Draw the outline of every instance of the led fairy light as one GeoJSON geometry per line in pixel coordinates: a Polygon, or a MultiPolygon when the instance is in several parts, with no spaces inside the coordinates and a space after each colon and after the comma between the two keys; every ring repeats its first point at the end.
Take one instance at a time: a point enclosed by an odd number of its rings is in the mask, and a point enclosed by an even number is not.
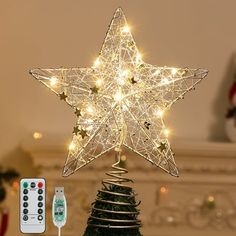
{"type": "Polygon", "coordinates": [[[155,115],[160,118],[163,118],[165,111],[161,109],[157,109],[154,111],[154,115],[155,115]]]}
{"type": "Polygon", "coordinates": [[[92,105],[88,105],[86,109],[86,112],[90,114],[94,114],[95,110],[93,106],[92,105]]]}
{"type": "Polygon", "coordinates": [[[166,127],[163,131],[164,135],[167,137],[169,137],[170,133],[170,130],[167,128],[166,127]]]}
{"type": "Polygon", "coordinates": [[[171,83],[171,78],[169,77],[165,77],[161,79],[161,84],[163,85],[167,85],[171,83]]]}
{"type": "Polygon", "coordinates": [[[114,15],[98,58],[95,61],[92,67],[88,68],[50,69],[37,69],[30,71],[33,76],[55,92],[61,99],[69,104],[73,108],[77,118],[76,126],[74,127],[72,144],[64,169],[63,175],[68,176],[110,150],[122,150],[123,145],[124,146],[174,176],[178,176],[178,172],[170,146],[167,138],[169,131],[165,128],[163,120],[163,114],[175,102],[181,98],[197,84],[207,75],[207,70],[203,69],[194,69],[166,67],[158,67],[144,62],[133,38],[122,9],[118,8],[114,15]],[[95,122],[89,126],[85,121],[91,119],[95,122]],[[156,108],[161,108],[157,113],[153,112],[156,108]],[[53,77],[57,78],[53,83],[53,77]]]}
{"type": "Polygon", "coordinates": [[[172,68],[171,73],[174,77],[178,71],[177,68],[172,68]]]}
{"type": "Polygon", "coordinates": [[[141,53],[137,53],[136,60],[136,62],[137,64],[142,62],[142,57],[141,53]]]}
{"type": "Polygon", "coordinates": [[[121,102],[123,98],[123,95],[121,91],[117,91],[114,96],[114,100],[118,102],[121,102]]]}
{"type": "Polygon", "coordinates": [[[156,69],[153,74],[154,76],[158,76],[161,72],[161,70],[160,69],[156,69]]]}
{"type": "Polygon", "coordinates": [[[51,76],[50,83],[50,84],[52,87],[56,85],[57,83],[57,79],[54,75],[52,78],[51,76]]]}
{"type": "Polygon", "coordinates": [[[69,150],[72,151],[74,150],[76,146],[75,145],[73,141],[69,144],[69,150]]]}
{"type": "Polygon", "coordinates": [[[129,33],[130,31],[130,26],[126,24],[125,26],[121,28],[121,32],[124,33],[129,33]]]}
{"type": "Polygon", "coordinates": [[[101,79],[97,79],[96,81],[96,85],[99,87],[101,87],[103,83],[103,80],[101,79]]]}
{"type": "Polygon", "coordinates": [[[94,67],[98,67],[101,63],[100,58],[97,58],[94,62],[94,67]]]}
{"type": "Polygon", "coordinates": [[[128,70],[121,70],[123,71],[119,72],[119,75],[117,79],[117,83],[121,86],[125,85],[127,81],[128,75],[129,77],[130,71],[128,70]]]}

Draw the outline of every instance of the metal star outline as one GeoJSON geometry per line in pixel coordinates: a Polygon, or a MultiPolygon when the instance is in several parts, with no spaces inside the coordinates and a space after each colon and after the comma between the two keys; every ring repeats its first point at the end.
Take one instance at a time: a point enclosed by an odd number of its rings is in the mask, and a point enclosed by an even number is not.
{"type": "Polygon", "coordinates": [[[77,114],[77,119],[76,126],[83,130],[83,134],[79,135],[73,134],[72,147],[69,152],[64,168],[63,175],[68,176],[107,152],[118,147],[125,147],[133,151],[155,165],[166,171],[174,176],[178,176],[178,172],[170,146],[166,134],[166,129],[163,120],[162,113],[170,108],[173,103],[180,99],[206,76],[208,71],[204,69],[197,69],[162,67],[154,66],[143,61],[129,28],[124,14],[121,8],[117,8],[107,33],[101,50],[99,56],[92,67],[86,68],[33,69],[29,72],[38,80],[48,87],[59,96],[63,93],[63,98],[74,110],[77,114]],[[95,93],[91,93],[91,88],[96,88],[100,88],[95,93]],[[165,143],[165,148],[160,148],[160,143],[165,143]],[[129,82],[133,77],[133,83],[129,82]]]}

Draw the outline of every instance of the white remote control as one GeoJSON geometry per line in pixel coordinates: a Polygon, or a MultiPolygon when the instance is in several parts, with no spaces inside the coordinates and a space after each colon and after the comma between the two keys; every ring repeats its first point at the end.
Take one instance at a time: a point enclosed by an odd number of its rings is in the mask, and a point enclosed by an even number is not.
{"type": "Polygon", "coordinates": [[[41,178],[23,178],[20,182],[20,231],[23,233],[43,233],[45,230],[45,203],[46,198],[45,200],[46,193],[45,195],[46,186],[45,179],[41,178]]]}

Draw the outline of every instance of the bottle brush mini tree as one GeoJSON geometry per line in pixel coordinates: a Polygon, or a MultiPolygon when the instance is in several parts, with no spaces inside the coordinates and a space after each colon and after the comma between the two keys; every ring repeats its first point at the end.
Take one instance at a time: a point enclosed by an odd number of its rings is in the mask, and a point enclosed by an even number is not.
{"type": "Polygon", "coordinates": [[[128,179],[123,177],[122,178],[122,174],[128,173],[126,169],[120,167],[120,160],[112,166],[114,170],[106,174],[111,178],[103,181],[103,188],[98,191],[96,201],[91,205],[93,205],[90,216],[88,220],[88,225],[84,234],[84,236],[107,236],[105,235],[114,236],[141,236],[139,229],[142,223],[138,219],[139,211],[137,208],[140,202],[137,202],[134,191],[130,186],[125,183],[132,181],[128,179]]]}

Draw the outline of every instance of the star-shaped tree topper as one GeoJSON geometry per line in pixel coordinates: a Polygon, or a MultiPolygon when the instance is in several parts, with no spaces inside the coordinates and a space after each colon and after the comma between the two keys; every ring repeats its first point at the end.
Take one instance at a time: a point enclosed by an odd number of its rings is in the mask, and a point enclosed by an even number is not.
{"type": "Polygon", "coordinates": [[[63,175],[67,176],[101,156],[110,150],[121,151],[122,147],[126,147],[172,175],[178,176],[178,172],[170,146],[167,137],[167,130],[163,122],[163,113],[176,101],[180,99],[206,76],[208,71],[204,69],[197,69],[162,67],[153,66],[144,62],[140,53],[132,36],[124,14],[121,8],[117,8],[107,33],[100,53],[93,66],[88,68],[83,68],[35,69],[31,71],[32,75],[58,95],[60,99],[66,101],[74,110],[77,117],[77,121],[73,133],[73,138],[69,150],[69,154],[64,167],[63,175]]]}

